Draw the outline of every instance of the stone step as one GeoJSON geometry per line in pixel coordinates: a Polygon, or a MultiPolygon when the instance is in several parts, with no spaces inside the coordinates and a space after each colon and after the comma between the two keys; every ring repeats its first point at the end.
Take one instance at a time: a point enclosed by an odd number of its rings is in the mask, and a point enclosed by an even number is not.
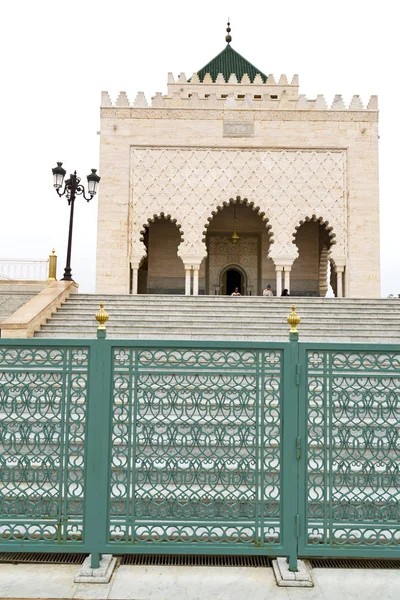
{"type": "Polygon", "coordinates": [[[100,301],[104,301],[110,318],[107,324],[107,335],[113,339],[187,339],[246,341],[286,341],[288,337],[287,317],[294,301],[301,319],[300,330],[300,339],[306,341],[323,341],[375,343],[400,343],[400,299],[329,299],[304,297],[294,298],[267,298],[258,296],[234,298],[222,296],[175,296],[169,295],[107,296],[79,294],[72,296],[42,328],[35,337],[58,338],[95,338],[97,325],[95,315],[99,308],[100,301]]]}
{"type": "MultiPolygon", "coordinates": [[[[267,311],[285,314],[291,311],[292,303],[284,304],[275,304],[271,303],[257,304],[240,304],[236,302],[235,303],[217,304],[207,305],[203,304],[195,305],[161,303],[153,304],[105,303],[106,310],[145,311],[150,309],[157,311],[170,311],[191,312],[195,311],[220,313],[225,311],[252,312],[263,312],[267,311]]],[[[347,314],[345,313],[372,314],[400,315],[400,307],[387,307],[373,306],[369,305],[364,307],[357,305],[353,305],[338,307],[332,307],[325,305],[303,305],[295,304],[297,311],[314,313],[320,311],[326,314],[332,313],[347,314]]],[[[81,310],[93,312],[99,310],[99,303],[72,303],[68,301],[62,308],[69,310],[81,310]]]]}
{"type": "MultiPolygon", "coordinates": [[[[167,315],[181,315],[189,317],[196,315],[203,316],[213,316],[217,317],[234,315],[247,316],[251,318],[261,316],[284,318],[291,312],[291,306],[285,310],[268,307],[264,307],[261,309],[239,309],[236,307],[228,307],[226,309],[213,310],[201,308],[197,310],[195,308],[167,307],[159,308],[161,307],[123,307],[107,306],[106,309],[109,314],[129,317],[133,315],[140,316],[153,315],[163,317],[167,315]]],[[[355,317],[360,318],[370,318],[396,320],[400,320],[400,311],[396,312],[392,311],[362,311],[355,309],[351,309],[344,311],[334,311],[322,309],[316,309],[296,307],[297,313],[301,316],[312,318],[310,317],[336,318],[337,315],[341,318],[351,318],[355,317]]],[[[77,315],[87,316],[89,318],[93,317],[100,307],[73,307],[66,305],[58,310],[57,314],[70,316],[77,315]]]]}
{"type": "MultiPolygon", "coordinates": [[[[105,306],[107,310],[111,307],[118,309],[131,309],[143,310],[149,307],[162,310],[166,309],[173,310],[212,310],[217,311],[233,309],[240,310],[264,310],[267,308],[273,310],[290,311],[292,304],[295,304],[296,308],[304,310],[320,310],[346,312],[350,310],[361,312],[366,311],[396,313],[400,313],[400,305],[376,305],[368,304],[362,305],[357,303],[344,305],[314,304],[308,303],[301,304],[296,302],[279,302],[269,301],[246,303],[236,299],[228,302],[198,303],[183,303],[161,301],[156,303],[150,302],[111,302],[105,302],[105,306]]],[[[95,310],[99,308],[100,302],[96,302],[76,301],[68,300],[64,306],[73,309],[78,308],[90,310],[95,310]]]]}
{"type": "Polygon", "coordinates": [[[309,302],[318,303],[336,303],[341,305],[348,303],[362,303],[369,304],[373,303],[386,304],[396,304],[400,305],[400,298],[394,298],[390,299],[386,298],[326,298],[307,296],[273,297],[267,298],[263,296],[246,296],[236,297],[217,295],[209,295],[189,296],[183,295],[161,294],[118,295],[114,294],[85,294],[79,293],[71,296],[69,301],[79,300],[79,299],[96,301],[100,299],[106,301],[113,299],[120,301],[139,302],[153,300],[157,302],[161,299],[172,301],[199,302],[231,301],[244,302],[252,302],[256,301],[263,302],[290,302],[295,301],[301,303],[309,302]]]}
{"type": "MultiPolygon", "coordinates": [[[[201,317],[182,318],[178,315],[170,315],[164,319],[158,320],[153,318],[143,319],[111,317],[107,324],[107,329],[135,328],[144,329],[150,329],[162,327],[167,329],[184,327],[210,329],[214,328],[223,329],[246,329],[251,328],[257,330],[261,329],[268,330],[287,331],[288,325],[286,319],[271,319],[263,316],[257,319],[246,319],[239,316],[227,319],[223,317],[213,319],[201,317]]],[[[335,330],[342,329],[357,331],[365,327],[365,319],[351,319],[347,321],[332,317],[328,319],[305,319],[301,321],[299,326],[304,330],[327,330],[331,329],[335,330]]],[[[94,318],[83,318],[78,315],[72,319],[59,315],[57,319],[51,318],[43,327],[53,326],[57,328],[72,329],[77,329],[81,327],[96,327],[97,323],[94,318]]],[[[383,331],[400,333],[398,325],[391,320],[380,321],[370,319],[368,323],[368,330],[378,329],[383,331]]]]}
{"type": "MultiPolygon", "coordinates": [[[[253,333],[247,334],[208,333],[200,334],[181,334],[171,334],[173,333],[164,334],[159,331],[152,333],[145,332],[141,334],[128,330],[117,333],[107,332],[107,338],[121,341],[125,340],[147,340],[151,341],[156,340],[175,341],[180,340],[185,341],[209,341],[250,342],[254,341],[261,342],[286,342],[288,338],[287,332],[274,334],[257,334],[253,333]]],[[[305,342],[340,343],[343,344],[351,343],[368,344],[400,344],[400,334],[394,336],[384,335],[344,335],[346,334],[329,335],[322,333],[318,334],[301,334],[300,341],[305,342]]],[[[96,332],[85,330],[79,330],[75,332],[63,332],[61,333],[57,330],[50,330],[43,332],[39,332],[34,335],[38,338],[57,339],[96,339],[96,332]]]]}
{"type": "MultiPolygon", "coordinates": [[[[152,312],[163,314],[169,312],[177,312],[185,314],[220,314],[225,311],[230,314],[234,312],[242,314],[288,314],[291,310],[291,305],[272,305],[268,304],[260,305],[242,305],[234,304],[206,306],[202,305],[192,305],[188,306],[171,304],[171,305],[144,305],[117,304],[109,303],[105,307],[108,312],[111,311],[118,313],[148,313],[150,308],[152,312]]],[[[361,310],[359,306],[344,307],[333,310],[331,307],[323,306],[318,307],[305,305],[301,306],[296,305],[296,310],[304,314],[344,314],[373,315],[400,316],[400,306],[398,309],[373,307],[368,307],[361,310]]],[[[78,312],[82,312],[93,315],[99,308],[99,304],[90,305],[86,303],[72,304],[67,301],[58,311],[72,314],[78,312]]]]}
{"type": "MultiPolygon", "coordinates": [[[[134,314],[124,315],[111,313],[108,326],[126,324],[127,326],[146,323],[150,324],[159,319],[164,324],[180,324],[189,318],[191,323],[203,324],[214,315],[198,315],[195,311],[192,315],[175,314],[150,314],[147,310],[146,314],[138,315],[134,314]]],[[[272,325],[275,327],[286,326],[286,318],[279,315],[257,315],[256,319],[251,315],[235,314],[237,315],[215,315],[217,322],[213,326],[224,324],[237,326],[236,319],[240,318],[240,326],[248,326],[267,327],[272,325]]],[[[62,326],[90,326],[96,324],[94,314],[87,314],[76,313],[68,314],[60,311],[48,322],[62,326]]],[[[331,315],[327,318],[319,316],[308,315],[300,317],[302,326],[315,326],[337,327],[337,319],[331,315]]],[[[368,326],[387,327],[389,330],[400,324],[400,319],[396,320],[388,318],[380,319],[371,317],[368,321],[368,326]]],[[[358,316],[346,316],[340,318],[340,323],[347,327],[353,325],[358,327],[365,322],[365,318],[358,316]]]]}
{"type": "Polygon", "coordinates": [[[220,302],[215,301],[211,302],[176,302],[161,300],[157,302],[151,301],[130,302],[117,300],[109,301],[99,298],[98,301],[73,300],[68,299],[65,306],[86,308],[89,309],[98,308],[100,303],[104,301],[106,307],[112,306],[116,308],[142,309],[150,306],[154,308],[167,308],[171,309],[175,308],[192,310],[197,309],[210,310],[221,310],[221,308],[236,308],[239,310],[260,310],[268,307],[274,310],[289,310],[294,303],[296,307],[307,308],[311,310],[322,309],[330,311],[335,310],[341,311],[354,310],[362,311],[366,310],[370,310],[378,312],[382,311],[392,313],[400,312],[400,304],[364,304],[360,302],[355,302],[343,304],[315,303],[308,302],[300,303],[292,299],[289,301],[266,299],[259,302],[246,302],[242,299],[238,298],[234,298],[220,302]]]}

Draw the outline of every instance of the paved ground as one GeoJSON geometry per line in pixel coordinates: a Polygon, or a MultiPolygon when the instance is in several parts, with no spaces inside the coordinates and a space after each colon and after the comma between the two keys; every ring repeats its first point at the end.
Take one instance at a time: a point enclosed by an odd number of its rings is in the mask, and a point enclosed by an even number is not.
{"type": "Polygon", "coordinates": [[[314,569],[313,574],[316,587],[309,589],[298,589],[280,588],[276,586],[272,570],[268,568],[216,567],[195,567],[119,566],[109,584],[74,584],[73,580],[78,567],[73,565],[0,564],[0,598],[41,598],[139,600],[300,600],[398,600],[400,596],[400,570],[314,569]]]}

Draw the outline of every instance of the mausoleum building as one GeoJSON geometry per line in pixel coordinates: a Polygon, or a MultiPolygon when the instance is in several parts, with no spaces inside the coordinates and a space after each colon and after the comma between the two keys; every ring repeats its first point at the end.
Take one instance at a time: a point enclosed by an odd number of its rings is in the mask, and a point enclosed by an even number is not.
{"type": "Polygon", "coordinates": [[[140,91],[132,104],[123,91],[113,104],[107,92],[101,93],[100,174],[97,265],[97,293],[118,294],[229,294],[238,286],[243,295],[259,295],[269,282],[278,296],[285,287],[293,295],[325,296],[328,288],[328,273],[335,296],[380,297],[379,207],[378,202],[378,117],[377,96],[372,96],[365,108],[357,94],[347,107],[339,94],[329,108],[322,94],[310,99],[299,93],[299,76],[275,78],[256,67],[233,49],[229,30],[226,46],[219,55],[188,78],[183,72],[176,78],[169,73],[167,94],[156,93],[149,103],[140,91]]]}

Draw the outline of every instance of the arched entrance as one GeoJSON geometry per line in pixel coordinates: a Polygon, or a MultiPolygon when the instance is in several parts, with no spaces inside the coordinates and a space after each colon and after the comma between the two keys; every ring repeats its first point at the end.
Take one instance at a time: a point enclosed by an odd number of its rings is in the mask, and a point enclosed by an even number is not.
{"type": "MultiPolygon", "coordinates": [[[[294,235],[294,242],[298,249],[299,255],[292,265],[291,274],[291,294],[294,295],[316,296],[325,297],[328,290],[328,271],[329,251],[334,241],[333,235],[328,227],[328,223],[323,222],[322,218],[318,218],[314,217],[306,217],[296,228],[296,232],[294,235]]],[[[334,285],[331,286],[335,289],[334,285]]]]}
{"type": "Polygon", "coordinates": [[[177,253],[178,247],[182,240],[181,231],[175,223],[162,215],[155,215],[143,229],[142,234],[142,239],[147,251],[147,256],[142,260],[138,272],[138,294],[185,294],[185,273],[183,264],[177,253]]]}
{"type": "Polygon", "coordinates": [[[242,295],[258,295],[275,274],[274,264],[268,256],[271,240],[270,228],[263,214],[245,198],[236,197],[215,211],[206,228],[204,240],[207,246],[207,258],[205,262],[205,289],[207,294],[220,294],[224,295],[232,293],[235,287],[240,287],[242,295]],[[237,237],[233,238],[234,231],[237,237]]]}
{"type": "Polygon", "coordinates": [[[247,277],[245,271],[239,266],[235,264],[226,266],[220,273],[219,282],[220,288],[219,293],[222,295],[231,295],[237,287],[242,295],[247,295],[247,277]]]}

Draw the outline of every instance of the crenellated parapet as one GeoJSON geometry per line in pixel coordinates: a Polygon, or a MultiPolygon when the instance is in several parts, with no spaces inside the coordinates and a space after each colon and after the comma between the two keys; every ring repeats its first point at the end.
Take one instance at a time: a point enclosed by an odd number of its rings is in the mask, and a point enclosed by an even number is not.
{"type": "Polygon", "coordinates": [[[331,103],[327,102],[323,95],[319,95],[315,98],[309,100],[305,95],[287,91],[290,87],[298,89],[297,76],[292,79],[292,83],[285,86],[284,82],[288,80],[282,75],[277,85],[270,75],[266,83],[251,83],[221,84],[217,82],[206,85],[206,92],[202,89],[203,83],[194,83],[192,89],[190,83],[181,84],[185,87],[175,87],[175,83],[168,86],[172,91],[165,95],[158,91],[148,102],[143,92],[138,92],[132,102],[125,92],[120,92],[114,103],[107,92],[101,92],[101,108],[118,107],[169,109],[173,108],[186,109],[246,109],[312,111],[349,111],[353,112],[368,111],[378,111],[378,97],[374,94],[365,105],[359,95],[354,95],[347,105],[341,95],[335,95],[331,103]],[[272,78],[274,83],[269,83],[272,78]],[[186,91],[190,88],[190,94],[186,91]],[[217,89],[220,84],[221,89],[217,89]]]}
{"type": "Polygon", "coordinates": [[[190,97],[193,93],[197,93],[200,97],[204,97],[209,94],[215,94],[218,96],[230,94],[238,96],[249,94],[257,97],[265,94],[275,99],[279,99],[284,95],[293,100],[298,98],[299,79],[297,74],[293,76],[290,83],[286,75],[281,75],[276,81],[272,74],[267,76],[265,83],[261,74],[256,74],[252,81],[248,74],[244,73],[240,80],[233,72],[229,77],[225,78],[223,74],[219,73],[214,81],[210,73],[206,73],[201,82],[196,72],[188,79],[184,73],[181,73],[176,81],[172,73],[168,73],[168,96],[178,93],[184,97],[190,97]]]}

